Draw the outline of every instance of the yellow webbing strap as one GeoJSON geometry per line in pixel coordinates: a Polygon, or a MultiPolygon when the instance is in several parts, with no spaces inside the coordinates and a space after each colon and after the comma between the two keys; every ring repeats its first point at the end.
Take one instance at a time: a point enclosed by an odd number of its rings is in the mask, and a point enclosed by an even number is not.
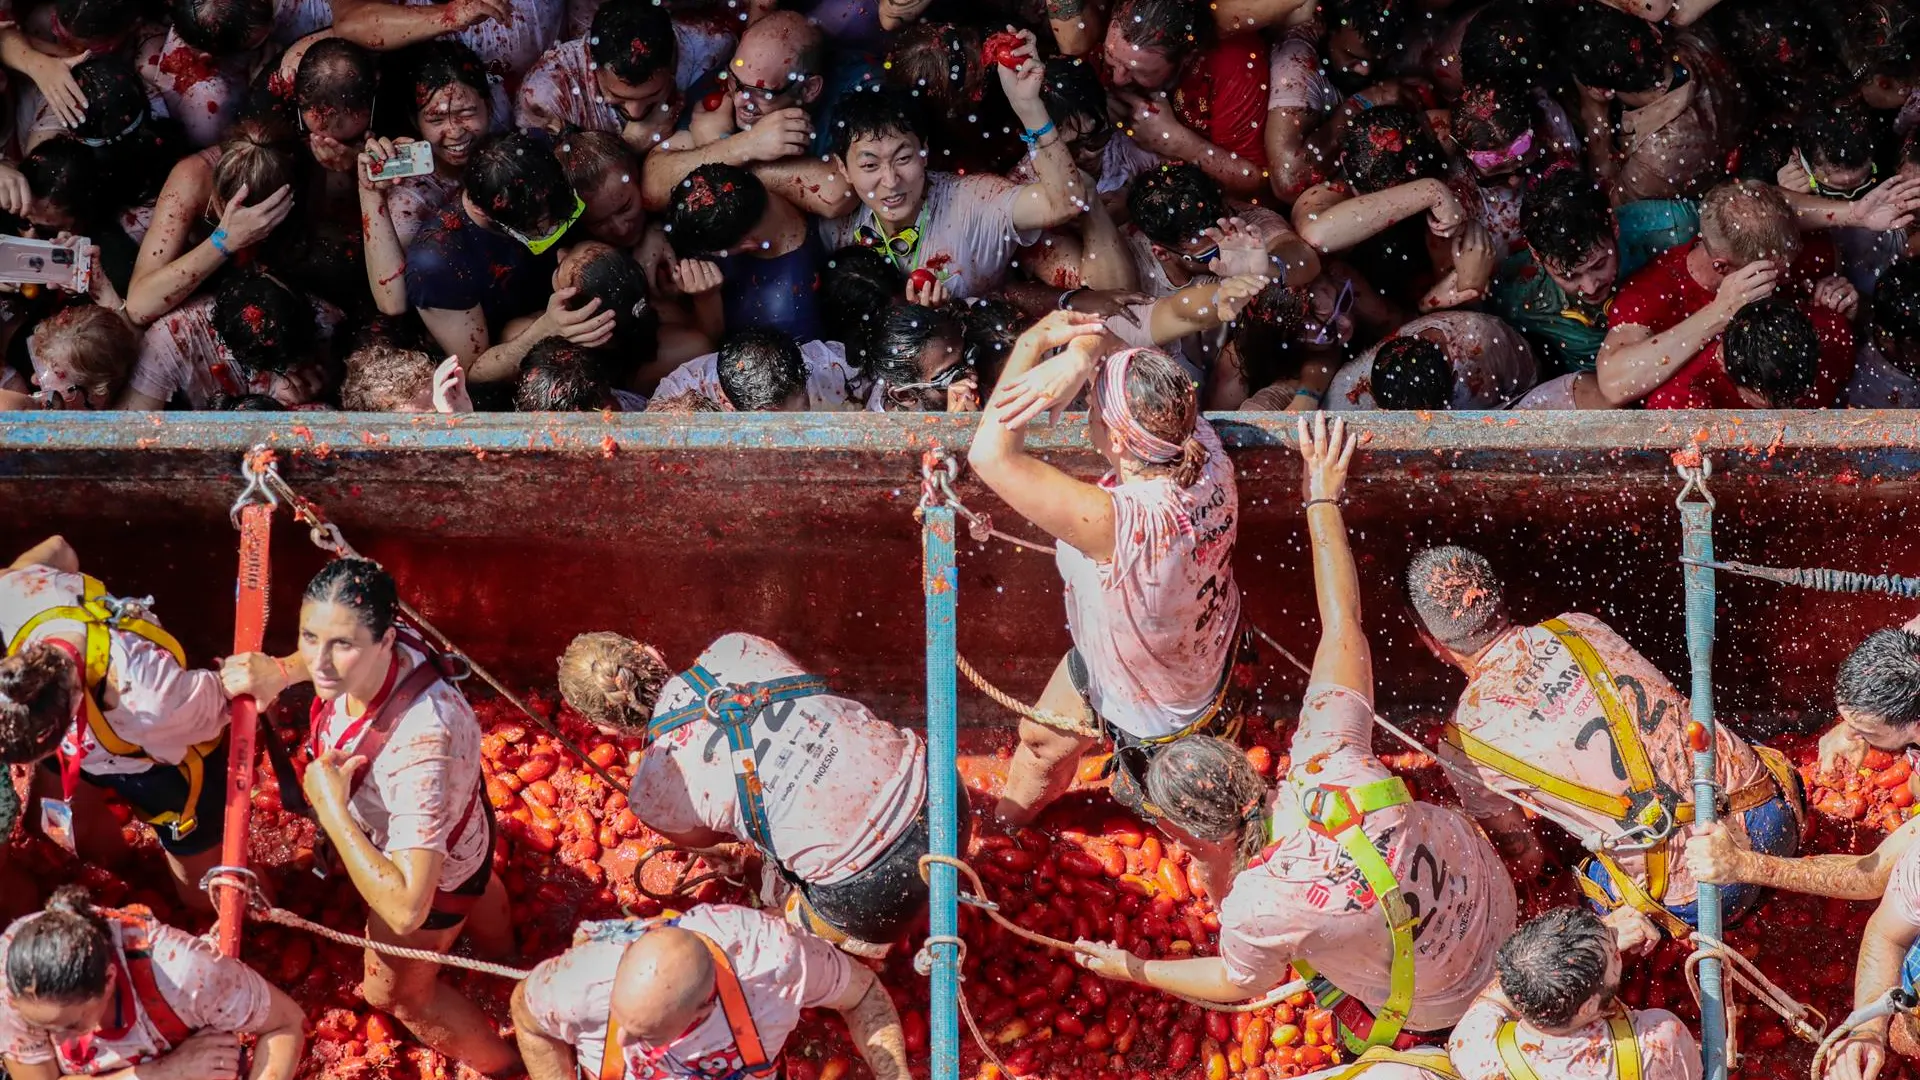
{"type": "Polygon", "coordinates": [[[1640,887],[1637,881],[1605,853],[1596,853],[1593,857],[1607,873],[1618,894],[1618,898],[1608,894],[1605,888],[1584,873],[1575,873],[1576,880],[1584,894],[1604,909],[1611,910],[1624,902],[1645,914],[1678,940],[1685,940],[1692,932],[1692,927],[1640,887]]]}
{"type": "MultiPolygon", "coordinates": [[[[1636,1037],[1630,1018],[1623,1012],[1617,1012],[1606,1019],[1612,1045],[1615,1080],[1641,1080],[1641,1065],[1636,1037]]],[[[1520,1050],[1516,1035],[1517,1021],[1509,1020],[1500,1027],[1497,1037],[1497,1047],[1509,1080],[1539,1080],[1538,1075],[1526,1061],[1520,1050]]]]}
{"type": "Polygon", "coordinates": [[[1630,802],[1625,796],[1601,791],[1547,772],[1488,743],[1450,723],[1443,731],[1444,740],[1461,751],[1473,762],[1572,804],[1603,814],[1616,821],[1624,821],[1629,814],[1630,802]]]}
{"type": "Polygon", "coordinates": [[[1326,1080],[1353,1080],[1376,1064],[1391,1062],[1410,1066],[1454,1080],[1461,1080],[1460,1075],[1451,1062],[1445,1050],[1438,1047],[1417,1048],[1403,1051],[1385,1047],[1368,1048],[1351,1066],[1326,1080]]]}
{"type": "MultiPolygon", "coordinates": [[[[83,574],[84,591],[81,604],[49,608],[34,615],[14,635],[7,648],[8,657],[24,650],[33,632],[51,621],[79,622],[85,629],[83,706],[90,733],[103,749],[114,756],[151,761],[143,748],[124,739],[107,722],[98,704],[98,690],[106,679],[111,660],[111,628],[134,634],[162,648],[182,667],[186,666],[184,650],[172,635],[153,622],[138,618],[119,618],[103,599],[107,594],[102,581],[83,574]]],[[[176,838],[189,834],[197,825],[195,813],[205,782],[204,758],[220,745],[221,737],[190,747],[178,767],[188,780],[189,793],[181,812],[169,812],[147,819],[151,825],[171,825],[176,838]]]]}

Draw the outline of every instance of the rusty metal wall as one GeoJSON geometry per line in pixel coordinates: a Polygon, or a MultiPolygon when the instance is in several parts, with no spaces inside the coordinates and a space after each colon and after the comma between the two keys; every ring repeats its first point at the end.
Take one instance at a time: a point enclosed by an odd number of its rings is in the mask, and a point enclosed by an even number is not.
{"type": "MultiPolygon", "coordinates": [[[[840,685],[907,721],[918,711],[923,667],[918,533],[919,453],[931,442],[963,447],[970,423],[944,417],[419,417],[88,414],[0,419],[0,547],[17,551],[51,532],[63,532],[116,591],[154,594],[163,617],[202,659],[230,640],[236,536],[227,522],[241,451],[259,441],[279,448],[288,481],[324,505],[356,547],[388,564],[412,599],[478,658],[532,688],[551,689],[553,660],[574,632],[611,628],[653,642],[681,663],[717,634],[742,628],[778,639],[840,685]]],[[[1697,439],[1715,460],[1723,558],[1920,574],[1920,535],[1909,516],[1920,466],[1920,424],[1905,414],[1588,414],[1368,415],[1348,512],[1363,575],[1383,706],[1406,714],[1446,707],[1460,684],[1413,640],[1396,579],[1415,549],[1450,540],[1482,547],[1509,576],[1518,613],[1537,618],[1576,608],[1603,616],[1684,684],[1673,448],[1697,439]]],[[[1814,720],[1829,714],[1833,668],[1865,633],[1913,614],[1891,599],[1795,593],[1724,577],[1717,681],[1725,710],[1814,720]]],[[[1290,424],[1231,415],[1218,420],[1239,472],[1243,518],[1236,562],[1251,618],[1297,651],[1310,650],[1315,630],[1290,424]]],[[[1058,578],[1048,557],[961,538],[960,650],[1020,694],[1034,694],[1066,645],[1058,578]]],[[[276,589],[269,645],[289,649],[298,592],[321,558],[290,522],[276,533],[276,589]]],[[[1030,444],[1067,470],[1092,479],[1100,469],[1078,423],[1035,434],[1030,444]]],[[[970,482],[961,495],[1011,531],[1033,534],[970,482]]],[[[972,721],[1005,722],[1006,714],[963,689],[963,713],[972,721]]],[[[1281,700],[1298,692],[1298,676],[1274,666],[1270,689],[1281,700]]]]}

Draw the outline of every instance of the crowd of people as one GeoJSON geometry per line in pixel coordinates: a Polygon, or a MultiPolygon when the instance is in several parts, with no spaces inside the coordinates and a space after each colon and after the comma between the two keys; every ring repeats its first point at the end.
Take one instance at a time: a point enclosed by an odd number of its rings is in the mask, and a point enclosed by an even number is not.
{"type": "Polygon", "coordinates": [[[53,0],[0,15],[0,65],[10,97],[0,174],[0,232],[71,247],[84,268],[52,281],[43,252],[4,253],[0,409],[976,411],[1003,378],[1012,341],[1049,310],[1099,315],[1115,348],[1155,347],[1177,360],[1210,410],[1904,407],[1920,398],[1920,271],[1906,261],[1920,197],[1920,25],[1913,0],[1611,0],[995,0],[977,7],[944,0],[358,0],[53,0]]]}

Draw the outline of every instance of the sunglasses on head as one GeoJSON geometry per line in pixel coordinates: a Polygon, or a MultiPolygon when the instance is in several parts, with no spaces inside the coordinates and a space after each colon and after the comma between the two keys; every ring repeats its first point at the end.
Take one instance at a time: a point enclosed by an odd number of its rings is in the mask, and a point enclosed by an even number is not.
{"type": "Polygon", "coordinates": [[[531,238],[501,223],[500,228],[510,236],[521,243],[534,255],[541,254],[552,248],[568,231],[573,224],[579,220],[585,209],[584,201],[576,193],[574,207],[569,217],[557,226],[555,230],[542,238],[531,238]]]}
{"type": "Polygon", "coordinates": [[[925,391],[949,389],[952,385],[969,372],[970,368],[963,362],[950,367],[930,380],[886,388],[890,399],[901,405],[910,405],[918,402],[918,395],[925,391]]]}
{"type": "Polygon", "coordinates": [[[1304,328],[1313,328],[1313,335],[1305,339],[1309,344],[1324,345],[1332,342],[1339,320],[1351,310],[1354,302],[1354,289],[1352,280],[1343,282],[1341,290],[1336,298],[1332,311],[1324,323],[1309,316],[1304,328]]]}

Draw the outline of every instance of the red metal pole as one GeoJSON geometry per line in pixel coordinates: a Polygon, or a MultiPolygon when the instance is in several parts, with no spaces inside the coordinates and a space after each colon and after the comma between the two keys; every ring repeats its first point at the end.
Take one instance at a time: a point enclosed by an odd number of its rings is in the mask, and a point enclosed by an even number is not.
{"type": "MultiPolygon", "coordinates": [[[[261,651],[263,643],[269,588],[269,547],[274,506],[258,502],[240,508],[240,550],[233,654],[261,651]]],[[[258,704],[252,697],[243,695],[232,700],[224,835],[222,865],[245,868],[248,861],[248,848],[257,745],[258,704]]],[[[218,946],[223,956],[238,957],[249,893],[240,887],[229,887],[218,890],[218,946]]]]}

